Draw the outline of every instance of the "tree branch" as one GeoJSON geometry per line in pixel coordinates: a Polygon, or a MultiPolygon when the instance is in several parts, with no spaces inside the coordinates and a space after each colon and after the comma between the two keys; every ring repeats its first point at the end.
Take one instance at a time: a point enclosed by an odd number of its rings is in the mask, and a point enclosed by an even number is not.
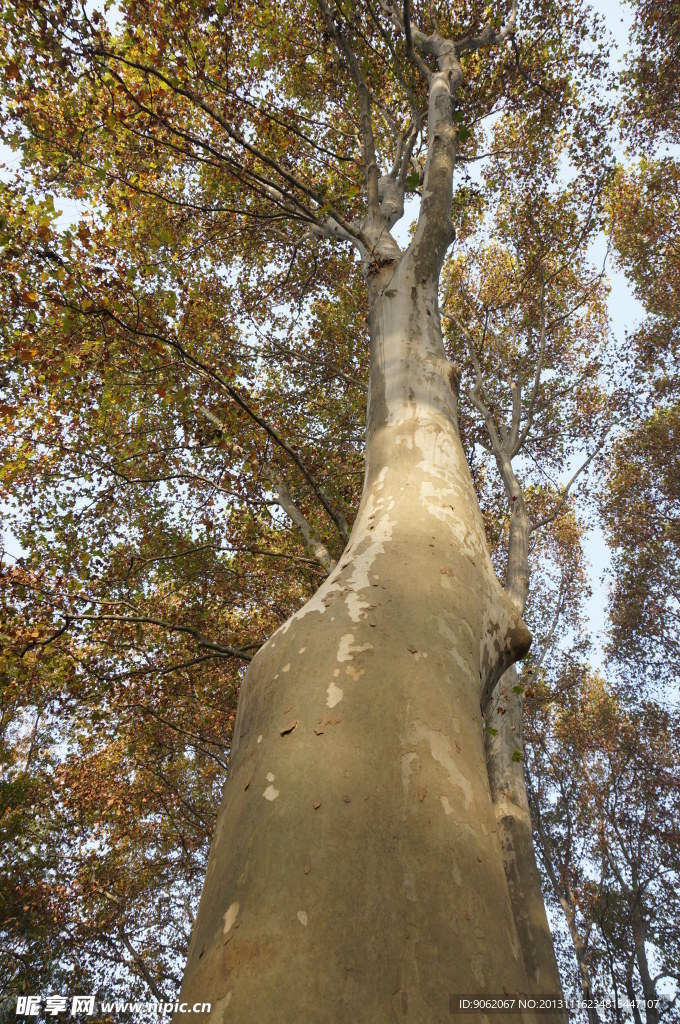
{"type": "MultiPolygon", "coordinates": [[[[323,507],[335,524],[343,541],[347,543],[349,536],[349,528],[346,520],[342,514],[333,509],[325,493],[321,487],[304,468],[300,460],[283,440],[279,438],[277,433],[272,433],[271,429],[267,428],[273,439],[293,457],[296,464],[303,472],[304,476],[323,507]]],[[[224,430],[224,425],[218,417],[204,406],[198,405],[199,411],[216,426],[221,430],[224,430]]],[[[256,414],[249,412],[252,418],[264,425],[264,421],[260,421],[256,414]]],[[[230,385],[224,385],[229,389],[230,385]]]]}
{"type": "Polygon", "coordinates": [[[182,624],[170,623],[152,616],[78,613],[63,613],[65,618],[69,621],[91,621],[95,622],[112,621],[133,624],[147,624],[154,625],[172,632],[181,632],[192,636],[200,647],[213,651],[223,656],[234,657],[244,661],[251,661],[253,656],[246,652],[229,646],[219,644],[207,639],[195,628],[182,624]]]}
{"type": "Polygon", "coordinates": [[[548,524],[553,522],[564,506],[568,498],[570,490],[573,485],[580,475],[586,470],[588,466],[605,445],[607,435],[604,437],[584,462],[575,472],[569,480],[563,490],[556,504],[551,513],[539,520],[530,524],[530,533],[535,531],[548,524]]]}
{"type": "Polygon", "coordinates": [[[262,475],[275,486],[278,501],[283,510],[297,527],[307,547],[319,564],[329,573],[336,564],[326,546],[304,516],[293,500],[291,493],[283,477],[270,464],[264,464],[262,468],[262,475]]]}

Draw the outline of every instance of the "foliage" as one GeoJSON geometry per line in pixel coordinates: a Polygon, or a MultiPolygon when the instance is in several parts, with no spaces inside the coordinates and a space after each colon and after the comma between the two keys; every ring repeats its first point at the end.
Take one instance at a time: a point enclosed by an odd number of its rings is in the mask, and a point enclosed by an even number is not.
{"type": "Polygon", "coordinates": [[[624,128],[638,144],[651,149],[658,141],[659,135],[672,141],[678,138],[678,78],[676,70],[680,44],[680,7],[677,0],[634,0],[634,23],[628,61],[624,79],[626,104],[623,109],[624,128]]]}
{"type": "MultiPolygon", "coordinates": [[[[317,587],[343,549],[360,497],[368,365],[367,290],[379,266],[370,218],[372,192],[419,204],[427,155],[426,90],[400,31],[380,4],[309,5],[212,3],[105,4],[100,10],[56,2],[3,4],[3,138],[22,156],[22,173],[0,186],[0,283],[3,305],[1,500],[8,534],[2,568],[2,863],[3,950],[0,971],[7,991],[175,992],[227,762],[240,676],[254,651],[317,587]],[[374,111],[372,142],[364,130],[366,96],[374,111]],[[370,272],[363,277],[347,242],[353,243],[370,272]]],[[[505,45],[464,52],[465,88],[456,96],[457,171],[451,209],[459,237],[444,272],[446,345],[457,368],[461,429],[500,576],[504,573],[517,507],[527,509],[533,579],[527,614],[537,641],[525,675],[530,699],[565,699],[553,720],[561,773],[586,746],[584,716],[602,739],[593,766],[606,799],[625,765],[610,721],[628,714],[617,706],[604,712],[573,666],[586,647],[580,636],[586,486],[565,488],[566,478],[600,450],[611,424],[614,389],[603,273],[588,263],[588,247],[598,228],[610,157],[601,87],[609,75],[604,27],[578,2],[522,2],[518,26],[505,45]],[[553,655],[551,677],[543,663],[558,625],[573,637],[572,657],[553,655]]],[[[662,236],[653,207],[673,214],[675,165],[668,162],[617,175],[609,193],[616,248],[654,320],[636,345],[661,393],[670,386],[676,327],[672,228],[662,236]]],[[[614,542],[647,552],[635,578],[657,568],[659,530],[674,514],[673,474],[654,476],[673,426],[666,406],[649,425],[619,441],[608,494],[614,542]],[[631,443],[639,448],[636,487],[628,487],[631,443]]],[[[508,11],[467,1],[413,5],[414,27],[461,38],[499,27],[508,11]]],[[[639,642],[671,588],[661,575],[631,634],[639,642]]],[[[581,822],[583,850],[603,860],[591,819],[581,822]]],[[[625,912],[600,932],[621,949],[625,912]]],[[[666,718],[644,727],[673,752],[666,718]]],[[[567,783],[586,800],[595,789],[571,771],[567,783]]],[[[622,907],[629,897],[607,868],[607,882],[622,907]]],[[[662,800],[658,789],[644,796],[633,779],[630,799],[662,800]]],[[[628,554],[616,581],[625,592],[628,554]]],[[[557,811],[553,829],[564,840],[564,824],[557,811]]],[[[653,937],[672,953],[676,938],[653,937]]]]}

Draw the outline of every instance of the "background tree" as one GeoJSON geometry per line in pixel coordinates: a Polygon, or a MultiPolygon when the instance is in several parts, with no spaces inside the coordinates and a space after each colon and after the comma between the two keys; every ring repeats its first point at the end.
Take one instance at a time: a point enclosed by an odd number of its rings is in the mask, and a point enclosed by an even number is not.
{"type": "Polygon", "coordinates": [[[611,192],[610,206],[617,260],[630,277],[647,315],[631,336],[633,355],[631,401],[635,424],[618,438],[602,512],[614,556],[615,585],[612,594],[612,657],[622,665],[639,664],[641,654],[651,682],[672,690],[678,674],[678,621],[677,600],[680,542],[678,534],[678,416],[680,412],[680,380],[677,369],[679,308],[677,283],[680,270],[680,207],[677,200],[678,164],[670,158],[652,162],[642,161],[638,167],[618,174],[611,192]]]}
{"type": "MultiPolygon", "coordinates": [[[[532,721],[531,751],[532,805],[536,818],[540,852],[554,895],[564,910],[576,953],[583,992],[611,996],[616,1020],[652,1022],[677,1019],[678,1007],[667,995],[677,984],[677,918],[678,838],[676,825],[677,761],[675,714],[644,698],[636,707],[626,707],[627,686],[622,698],[600,677],[582,674],[564,692],[566,698],[558,712],[545,703],[532,721]],[[635,1000],[646,1001],[637,1010],[625,1006],[635,1000]]],[[[612,1019],[593,1010],[588,1020],[612,1019]]]]}

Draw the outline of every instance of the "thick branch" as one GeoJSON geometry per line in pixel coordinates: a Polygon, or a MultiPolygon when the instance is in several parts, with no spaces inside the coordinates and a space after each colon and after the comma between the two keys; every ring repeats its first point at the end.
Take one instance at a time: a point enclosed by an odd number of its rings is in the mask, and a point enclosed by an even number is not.
{"type": "MultiPolygon", "coordinates": [[[[86,315],[102,315],[107,317],[131,334],[157,342],[176,351],[182,359],[223,388],[242,410],[270,436],[275,443],[285,451],[295,463],[330,517],[336,525],[343,540],[348,541],[347,525],[345,520],[333,509],[314,478],[292,447],[283,439],[275,428],[249,406],[236,389],[225,380],[218,373],[188,351],[175,339],[169,338],[155,331],[145,330],[131,325],[107,307],[101,306],[89,311],[86,315]]],[[[76,307],[76,312],[83,312],[80,308],[76,307]]]]}
{"type": "MultiPolygon", "coordinates": [[[[357,231],[339,212],[329,207],[326,197],[319,191],[297,177],[279,161],[254,145],[245,138],[200,96],[187,86],[174,81],[153,66],[136,61],[99,47],[93,51],[94,56],[122,64],[155,78],[176,94],[184,97],[204,112],[223,129],[229,138],[244,150],[278,175],[288,186],[311,199],[331,217],[353,239],[365,242],[357,231]]],[[[180,129],[157,111],[146,105],[128,86],[123,77],[107,64],[107,69],[137,108],[162,125],[173,134],[208,152],[219,160],[228,163],[242,179],[252,179],[262,186],[279,190],[275,184],[240,161],[218,149],[208,142],[180,129]]],[[[287,197],[306,219],[319,223],[314,211],[300,203],[294,194],[287,193],[287,197]]]]}
{"type": "Polygon", "coordinates": [[[533,383],[527,411],[527,417],[523,430],[519,433],[519,424],[513,424],[513,429],[511,437],[511,452],[513,456],[521,450],[531,429],[533,422],[545,355],[546,338],[545,291],[545,285],[542,281],[539,307],[540,311],[540,337],[539,350],[536,362],[533,383]]]}
{"type": "Polygon", "coordinates": [[[165,1002],[165,997],[156,984],[145,962],[141,956],[134,948],[122,925],[119,928],[119,934],[122,942],[129,953],[132,957],[134,963],[146,982],[150,990],[158,1002],[165,1002]]]}

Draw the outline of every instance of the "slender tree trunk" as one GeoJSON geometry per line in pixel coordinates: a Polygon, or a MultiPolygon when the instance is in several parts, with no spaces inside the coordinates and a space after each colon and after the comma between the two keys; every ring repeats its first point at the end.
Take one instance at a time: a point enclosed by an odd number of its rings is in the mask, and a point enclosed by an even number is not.
{"type": "Polygon", "coordinates": [[[657,994],[649,967],[645,945],[646,935],[646,926],[640,910],[638,894],[631,917],[636,959],[645,1001],[646,1020],[647,1024],[658,1024],[659,1016],[656,1004],[657,994]]]}
{"type": "Polygon", "coordinates": [[[371,314],[371,367],[365,488],[346,553],[316,595],[276,633],[251,663],[242,686],[228,778],[180,998],[213,1003],[212,1019],[247,1023],[450,1021],[450,1002],[457,993],[527,994],[527,980],[509,898],[486,766],[480,699],[511,662],[526,651],[530,636],[494,576],[472,483],[457,432],[452,371],[444,356],[437,307],[437,279],[410,249],[374,302],[371,314]]]}
{"type": "MultiPolygon", "coordinates": [[[[487,714],[486,740],[489,781],[512,908],[523,956],[529,990],[535,994],[562,997],[563,993],[541,887],[541,882],[534,851],[531,819],[524,775],[522,728],[522,695],[514,665],[503,676],[497,686],[487,714]]],[[[552,1020],[568,1022],[566,1010],[562,1016],[555,1015],[552,1020]]]]}
{"type": "Polygon", "coordinates": [[[631,1004],[631,1008],[634,1024],[643,1024],[639,1009],[637,1003],[637,997],[634,986],[632,972],[632,964],[630,970],[630,971],[626,976],[626,989],[629,1002],[631,1004]]]}
{"type": "Polygon", "coordinates": [[[534,813],[543,861],[553,891],[563,910],[576,958],[582,995],[586,1003],[586,1012],[589,1024],[602,1024],[597,1010],[591,1005],[594,995],[589,969],[585,954],[585,947],[577,925],[573,896],[568,886],[563,886],[559,880],[551,840],[542,820],[539,803],[534,792],[530,804],[534,813]]]}
{"type": "Polygon", "coordinates": [[[564,911],[577,962],[582,995],[586,1005],[586,1011],[589,1024],[602,1024],[600,1017],[596,1009],[592,1004],[594,997],[594,992],[585,953],[585,949],[577,925],[573,907],[564,896],[559,896],[560,902],[564,911]]]}

